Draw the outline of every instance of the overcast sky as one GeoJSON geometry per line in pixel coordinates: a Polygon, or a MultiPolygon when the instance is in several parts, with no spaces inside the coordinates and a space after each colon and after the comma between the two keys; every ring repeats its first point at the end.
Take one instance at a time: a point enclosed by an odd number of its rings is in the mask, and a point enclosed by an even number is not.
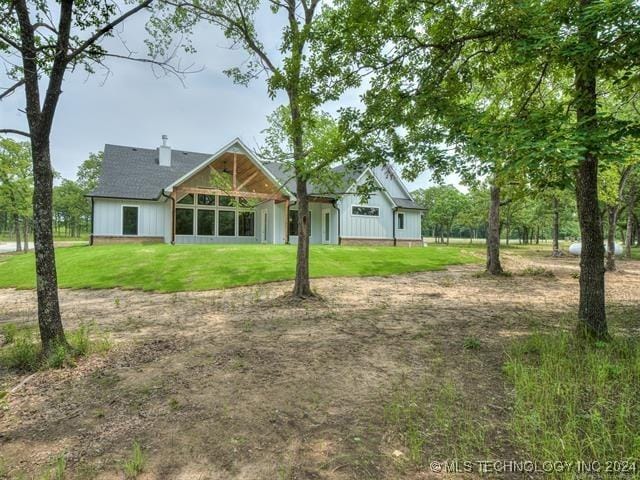
{"type": "MultiPolygon", "coordinates": [[[[186,76],[183,84],[175,77],[154,74],[148,65],[129,61],[115,60],[108,62],[110,73],[100,69],[92,76],[81,70],[67,74],[56,115],[51,139],[53,168],[66,178],[75,178],[77,167],[89,154],[103,149],[106,143],[152,148],[160,144],[162,134],[168,134],[170,146],[178,149],[209,153],[214,152],[235,137],[239,137],[254,149],[263,139],[261,132],[266,126],[266,116],[284,101],[282,97],[272,100],[268,98],[264,79],[256,79],[247,87],[236,85],[222,72],[226,69],[241,64],[247,57],[243,51],[228,49],[229,42],[215,26],[202,25],[193,33],[193,43],[198,52],[192,55],[180,54],[182,66],[192,64],[203,71],[186,76]]],[[[0,103],[0,124],[7,128],[25,128],[25,118],[18,108],[23,108],[24,92],[20,90],[0,103]]],[[[144,53],[144,17],[131,20],[119,30],[119,37],[126,42],[129,49],[144,53]]],[[[266,46],[277,46],[280,28],[274,15],[266,11],[260,14],[259,30],[266,46]]],[[[350,91],[339,103],[328,106],[328,111],[334,111],[341,106],[358,104],[358,94],[350,91]]],[[[430,185],[429,176],[426,172],[414,182],[409,183],[410,190],[430,185]]],[[[120,40],[112,39],[108,43],[120,46],[120,40]]]]}

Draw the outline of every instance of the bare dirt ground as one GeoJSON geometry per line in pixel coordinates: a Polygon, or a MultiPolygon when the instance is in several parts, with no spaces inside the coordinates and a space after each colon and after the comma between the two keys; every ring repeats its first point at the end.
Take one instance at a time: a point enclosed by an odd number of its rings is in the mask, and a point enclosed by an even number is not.
{"type": "MultiPolygon", "coordinates": [[[[69,478],[123,478],[122,465],[136,439],[143,447],[147,461],[142,479],[263,479],[432,478],[426,470],[398,467],[398,458],[407,454],[404,446],[385,423],[383,407],[395,385],[427,379],[436,387],[444,381],[456,382],[473,401],[482,405],[493,422],[494,454],[506,455],[514,451],[500,432],[508,420],[509,389],[501,370],[507,345],[515,338],[540,329],[571,328],[578,295],[577,259],[555,259],[535,253],[504,255],[504,263],[514,276],[497,279],[480,276],[481,266],[454,267],[449,270],[389,277],[324,279],[312,281],[323,300],[294,305],[279,298],[292,287],[290,282],[199,293],[155,294],[116,290],[65,290],[60,293],[67,329],[89,321],[112,338],[115,347],[106,354],[80,360],[77,368],[39,372],[0,405],[0,453],[8,478],[38,478],[56,455],[66,454],[69,478]],[[518,274],[528,267],[542,267],[554,271],[551,277],[518,274]],[[481,348],[469,352],[462,347],[465,337],[479,339],[481,348]]],[[[615,330],[637,330],[640,295],[640,262],[620,261],[620,272],[607,274],[607,302],[629,322],[613,320],[615,330]]],[[[0,322],[35,322],[35,294],[30,291],[0,290],[0,322]]],[[[0,390],[8,391],[27,376],[0,370],[0,390]]]]}

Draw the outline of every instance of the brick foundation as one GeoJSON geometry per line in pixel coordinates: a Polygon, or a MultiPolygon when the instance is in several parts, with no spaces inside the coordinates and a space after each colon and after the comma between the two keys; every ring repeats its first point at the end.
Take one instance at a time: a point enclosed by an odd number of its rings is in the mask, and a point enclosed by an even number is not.
{"type": "Polygon", "coordinates": [[[165,242],[163,237],[137,236],[114,236],[98,235],[94,235],[92,245],[121,244],[138,244],[161,243],[165,242]]]}

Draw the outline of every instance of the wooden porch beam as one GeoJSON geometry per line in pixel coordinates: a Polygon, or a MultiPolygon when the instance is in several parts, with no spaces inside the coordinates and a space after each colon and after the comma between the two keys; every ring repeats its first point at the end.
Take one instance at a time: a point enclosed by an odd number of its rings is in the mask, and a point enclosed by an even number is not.
{"type": "Polygon", "coordinates": [[[234,152],[233,155],[233,190],[240,190],[237,186],[237,153],[234,152]]]}
{"type": "Polygon", "coordinates": [[[218,195],[235,197],[256,198],[263,199],[284,200],[287,198],[279,194],[274,194],[251,192],[246,192],[234,190],[235,191],[225,191],[217,189],[186,187],[179,187],[174,190],[177,196],[188,194],[195,194],[218,195]]]}
{"type": "Polygon", "coordinates": [[[243,182],[239,185],[234,188],[235,190],[240,191],[241,191],[243,187],[244,187],[252,180],[257,176],[259,172],[257,170],[252,174],[243,182]]]}

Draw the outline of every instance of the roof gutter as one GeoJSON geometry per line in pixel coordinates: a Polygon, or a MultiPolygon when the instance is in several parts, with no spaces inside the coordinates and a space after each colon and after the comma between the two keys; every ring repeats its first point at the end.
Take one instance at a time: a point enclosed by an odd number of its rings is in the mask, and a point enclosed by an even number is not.
{"type": "Polygon", "coordinates": [[[337,203],[338,199],[334,199],[332,202],[334,208],[337,210],[338,216],[337,221],[338,219],[337,226],[337,231],[338,245],[341,245],[341,232],[340,228],[341,224],[341,211],[337,203]]]}
{"type": "Polygon", "coordinates": [[[94,214],[95,210],[94,197],[92,196],[90,197],[91,201],[91,230],[89,240],[89,245],[91,246],[93,245],[94,235],[94,214]]]}
{"type": "Polygon", "coordinates": [[[392,214],[393,238],[393,247],[397,246],[396,229],[396,219],[398,208],[399,207],[395,207],[392,209],[393,215],[392,214]]]}
{"type": "Polygon", "coordinates": [[[160,194],[164,197],[171,200],[172,204],[171,221],[171,244],[175,246],[175,230],[174,226],[175,220],[175,210],[176,202],[174,197],[172,196],[166,195],[165,191],[163,188],[160,194]]]}

